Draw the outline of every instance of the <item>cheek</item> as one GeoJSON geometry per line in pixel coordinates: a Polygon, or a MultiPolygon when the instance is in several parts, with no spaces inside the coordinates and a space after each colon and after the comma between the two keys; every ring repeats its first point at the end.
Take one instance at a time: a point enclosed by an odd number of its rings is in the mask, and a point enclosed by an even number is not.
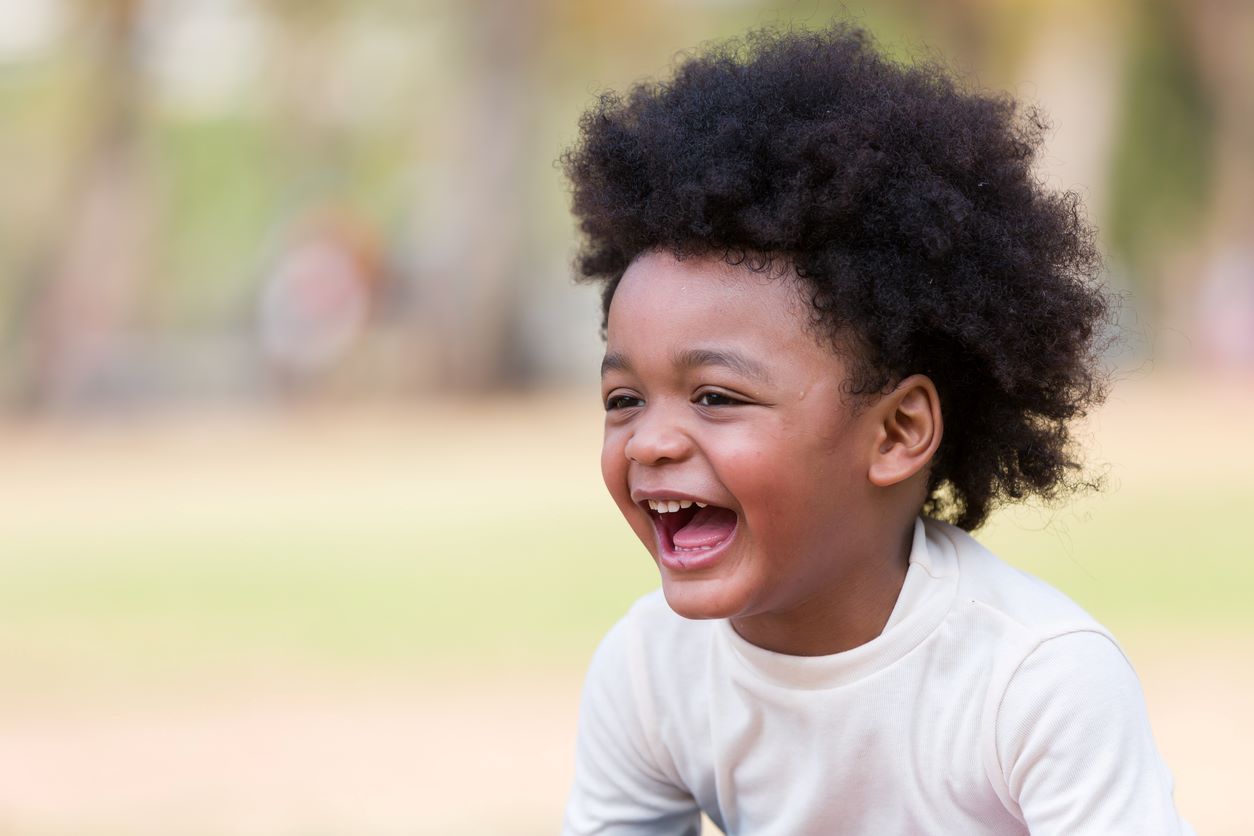
{"type": "Polygon", "coordinates": [[[626,464],[621,445],[617,444],[612,436],[607,434],[603,442],[600,461],[602,478],[610,492],[617,497],[617,491],[625,490],[625,476],[626,464]]]}
{"type": "Polygon", "coordinates": [[[724,481],[740,501],[746,513],[753,516],[763,530],[769,529],[789,538],[799,531],[812,529],[820,519],[840,516],[848,504],[856,470],[849,444],[814,438],[812,443],[800,443],[797,436],[764,438],[760,436],[753,442],[727,449],[727,454],[722,458],[724,481]]]}
{"type": "Polygon", "coordinates": [[[795,462],[781,459],[778,451],[758,440],[735,446],[725,446],[719,460],[718,477],[733,495],[750,522],[757,522],[760,526],[773,527],[781,514],[788,514],[791,505],[789,496],[797,482],[795,475],[795,462]]]}
{"type": "Polygon", "coordinates": [[[625,441],[616,434],[607,431],[603,444],[601,458],[601,469],[603,480],[611,496],[623,517],[645,547],[652,552],[655,542],[654,532],[651,524],[631,499],[628,483],[628,462],[624,450],[625,441]]]}
{"type": "Polygon", "coordinates": [[[607,430],[603,443],[601,458],[601,472],[604,483],[615,502],[626,515],[628,507],[633,507],[627,482],[628,461],[624,452],[625,439],[620,434],[607,430]]]}

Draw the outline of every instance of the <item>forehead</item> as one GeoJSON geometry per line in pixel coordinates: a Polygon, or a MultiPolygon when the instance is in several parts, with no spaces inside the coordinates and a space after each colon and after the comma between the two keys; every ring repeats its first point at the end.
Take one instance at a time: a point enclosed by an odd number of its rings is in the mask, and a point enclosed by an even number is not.
{"type": "Polygon", "coordinates": [[[629,340],[641,330],[666,332],[669,326],[672,338],[718,336],[725,339],[759,336],[780,339],[802,338],[812,341],[807,329],[808,313],[796,276],[776,270],[767,274],[710,257],[677,258],[667,252],[649,252],[639,257],[629,266],[615,291],[608,315],[607,337],[612,346],[618,340],[629,340]]]}

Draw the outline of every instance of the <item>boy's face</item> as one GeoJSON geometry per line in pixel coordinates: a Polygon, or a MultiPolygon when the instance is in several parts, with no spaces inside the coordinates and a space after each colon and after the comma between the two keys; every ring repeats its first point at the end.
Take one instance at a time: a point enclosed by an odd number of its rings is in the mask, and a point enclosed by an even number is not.
{"type": "Polygon", "coordinates": [[[677,259],[656,251],[641,256],[629,267],[616,291],[609,314],[602,392],[607,408],[602,463],[603,477],[619,508],[658,564],[667,601],[677,613],[690,618],[737,618],[784,615],[818,599],[840,597],[838,587],[852,581],[854,557],[864,551],[873,491],[866,474],[876,436],[866,413],[856,415],[840,392],[846,364],[808,329],[809,309],[795,278],[763,275],[707,258],[677,259]],[[690,505],[675,512],[659,513],[673,503],[690,505]]]}

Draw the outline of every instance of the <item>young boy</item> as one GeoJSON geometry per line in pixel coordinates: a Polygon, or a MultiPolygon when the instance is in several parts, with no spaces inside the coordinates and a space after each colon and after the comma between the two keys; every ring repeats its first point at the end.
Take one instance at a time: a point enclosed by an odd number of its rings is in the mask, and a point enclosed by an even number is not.
{"type": "Polygon", "coordinates": [[[1154,747],[1137,678],[1111,634],[1062,594],[1001,562],[968,535],[1000,503],[1083,485],[1068,426],[1101,395],[1095,356],[1108,313],[1091,236],[1073,196],[1045,193],[1031,172],[1041,125],[1017,117],[1012,101],[963,91],[934,67],[900,67],[878,56],[862,31],[837,26],[823,33],[761,32],[685,60],[672,82],[637,86],[625,99],[608,94],[583,118],[581,142],[564,157],[585,242],[579,271],[604,285],[606,342],[602,388],[606,414],[602,468],[608,490],[660,569],[662,592],[644,597],[607,635],[591,663],[580,716],[576,777],[563,830],[568,834],[692,834],[703,812],[728,834],[1105,834],[1189,833],[1173,808],[1171,778],[1154,747]]]}

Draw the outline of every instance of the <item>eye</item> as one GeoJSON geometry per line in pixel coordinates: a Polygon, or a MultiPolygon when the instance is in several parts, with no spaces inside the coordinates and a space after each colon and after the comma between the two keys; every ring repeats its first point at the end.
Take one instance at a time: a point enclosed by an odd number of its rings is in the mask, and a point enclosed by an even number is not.
{"type": "Polygon", "coordinates": [[[643,405],[643,400],[633,395],[616,393],[611,395],[606,399],[605,406],[606,412],[636,407],[643,405]]]}
{"type": "Polygon", "coordinates": [[[720,392],[712,391],[707,391],[699,394],[695,402],[700,405],[712,407],[741,405],[747,402],[720,392]]]}

